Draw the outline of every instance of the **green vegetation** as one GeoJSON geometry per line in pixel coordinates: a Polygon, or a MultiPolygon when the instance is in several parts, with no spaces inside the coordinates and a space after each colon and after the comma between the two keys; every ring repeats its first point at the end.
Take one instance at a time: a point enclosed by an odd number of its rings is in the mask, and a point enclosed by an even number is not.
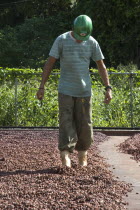
{"type": "MultiPolygon", "coordinates": [[[[15,0],[1,0],[0,7],[0,66],[4,67],[0,69],[0,126],[58,126],[58,115],[57,92],[58,74],[52,74],[46,86],[45,98],[42,103],[36,99],[36,94],[40,80],[41,69],[47,59],[51,47],[56,37],[61,34],[72,29],[72,25],[74,18],[81,14],[85,14],[91,17],[93,21],[93,36],[99,43],[105,57],[105,63],[110,73],[110,80],[113,87],[113,99],[110,105],[103,104],[104,92],[104,88],[95,68],[95,63],[91,61],[91,67],[92,78],[93,100],[93,126],[109,126],[114,127],[118,126],[125,127],[136,127],[140,126],[140,105],[139,101],[140,95],[140,74],[138,69],[140,69],[140,13],[140,0],[126,0],[122,1],[118,0],[86,0],[54,0],[50,1],[38,0],[27,1],[15,0]],[[124,74],[127,72],[134,72],[137,74],[124,74]]],[[[54,72],[59,72],[59,60],[55,67],[54,72]]]]}
{"type": "MultiPolygon", "coordinates": [[[[55,69],[50,77],[49,81],[46,83],[45,98],[41,103],[36,97],[36,93],[40,83],[41,75],[41,70],[38,69],[38,71],[29,69],[11,69],[7,68],[5,69],[1,68],[0,75],[0,86],[1,91],[0,96],[1,103],[0,104],[0,126],[48,126],[50,127],[59,125],[58,118],[58,109],[57,92],[57,88],[59,76],[59,70],[55,69]]],[[[110,76],[110,80],[113,87],[113,97],[112,102],[108,105],[103,104],[104,97],[104,88],[101,81],[96,69],[91,69],[92,86],[93,94],[93,126],[98,127],[140,127],[140,105],[139,103],[140,93],[139,89],[140,85],[140,73],[135,67],[130,65],[131,66],[125,67],[121,66],[122,71],[113,69],[114,68],[108,69],[110,76]],[[133,69],[134,74],[126,74],[125,68],[129,69],[129,68],[133,69]]]]}
{"type": "MultiPolygon", "coordinates": [[[[105,0],[107,1],[99,0],[56,0],[48,1],[40,0],[24,1],[16,0],[17,4],[12,0],[1,0],[0,9],[1,9],[0,18],[0,66],[6,67],[29,68],[40,68],[44,64],[44,60],[46,60],[52,44],[56,37],[61,34],[72,29],[72,25],[74,18],[81,14],[89,15],[93,21],[93,36],[99,43],[106,59],[105,62],[108,67],[114,66],[116,69],[119,64],[127,65],[132,62],[140,68],[140,22],[139,24],[140,16],[140,0],[126,0],[122,1],[118,0],[105,0]]],[[[91,63],[91,67],[94,67],[94,63],[91,63]]]]}

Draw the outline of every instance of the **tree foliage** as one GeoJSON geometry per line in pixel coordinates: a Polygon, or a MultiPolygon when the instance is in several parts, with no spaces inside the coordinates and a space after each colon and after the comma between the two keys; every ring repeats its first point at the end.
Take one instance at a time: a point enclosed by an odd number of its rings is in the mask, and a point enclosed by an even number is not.
{"type": "Polygon", "coordinates": [[[86,4],[84,0],[77,0],[77,5],[75,9],[76,14],[78,15],[82,13],[88,15],[92,18],[93,22],[94,29],[93,31],[93,35],[100,43],[106,58],[107,62],[110,66],[116,66],[120,63],[125,64],[125,65],[132,61],[132,62],[137,63],[140,67],[140,32],[139,34],[140,28],[140,0],[122,0],[124,1],[118,0],[86,0],[86,4]]]}
{"type": "Polygon", "coordinates": [[[30,4],[36,2],[38,6],[36,10],[30,12],[26,11],[26,15],[32,16],[32,18],[26,18],[22,24],[17,24],[11,28],[10,24],[6,25],[5,27],[0,30],[0,49],[1,47],[0,56],[0,65],[4,67],[24,67],[37,68],[41,67],[44,63],[48,56],[49,51],[54,40],[57,36],[70,28],[70,19],[71,15],[67,12],[70,7],[70,1],[65,1],[59,1],[59,5],[56,0],[52,1],[44,1],[34,0],[33,2],[29,2],[28,8],[30,11],[30,4]],[[61,13],[58,13],[56,19],[56,12],[58,8],[61,13]],[[63,9],[60,11],[60,7],[63,9]],[[61,4],[64,2],[63,6],[61,4]],[[63,20],[67,20],[66,22],[63,20]],[[45,6],[46,3],[46,8],[45,6]]]}
{"type": "Polygon", "coordinates": [[[58,35],[71,29],[74,18],[81,14],[85,14],[91,17],[93,21],[93,36],[99,43],[106,59],[105,62],[108,67],[112,66],[116,67],[120,64],[126,65],[131,62],[140,66],[140,0],[123,0],[125,1],[117,0],[87,0],[85,3],[85,0],[54,0],[50,1],[38,0],[2,0],[0,4],[0,29],[0,66],[19,67],[27,67],[36,68],[41,67],[45,60],[47,59],[50,48],[54,40],[58,35]]]}
{"type": "Polygon", "coordinates": [[[43,1],[45,0],[1,0],[0,7],[0,12],[1,10],[0,17],[0,26],[1,28],[5,26],[6,25],[15,26],[15,25],[23,23],[25,19],[30,18],[37,17],[41,17],[46,18],[50,16],[55,16],[55,18],[57,13],[59,13],[59,16],[65,16],[66,13],[70,13],[71,4],[71,0],[50,0],[52,1],[47,0],[43,1]]]}

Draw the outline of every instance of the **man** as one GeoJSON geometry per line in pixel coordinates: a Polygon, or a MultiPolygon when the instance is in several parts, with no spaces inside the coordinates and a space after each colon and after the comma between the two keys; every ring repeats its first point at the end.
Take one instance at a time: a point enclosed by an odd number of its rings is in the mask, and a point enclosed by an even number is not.
{"type": "Polygon", "coordinates": [[[73,26],[73,30],[65,33],[59,36],[55,41],[50,51],[48,60],[44,67],[41,84],[37,93],[37,98],[42,101],[44,94],[44,86],[49,77],[52,69],[57,59],[60,59],[60,77],[58,89],[59,113],[59,142],[58,146],[62,163],[65,166],[71,167],[70,153],[72,153],[74,149],[78,151],[78,156],[80,166],[87,166],[87,152],[93,140],[92,116],[91,95],[91,82],[90,78],[89,69],[90,59],[92,59],[96,62],[100,75],[105,86],[106,93],[105,94],[105,103],[108,104],[112,98],[110,85],[107,71],[103,61],[104,57],[102,53],[99,45],[97,41],[91,36],[92,30],[92,21],[88,16],[84,15],[79,15],[74,21],[73,26]]]}

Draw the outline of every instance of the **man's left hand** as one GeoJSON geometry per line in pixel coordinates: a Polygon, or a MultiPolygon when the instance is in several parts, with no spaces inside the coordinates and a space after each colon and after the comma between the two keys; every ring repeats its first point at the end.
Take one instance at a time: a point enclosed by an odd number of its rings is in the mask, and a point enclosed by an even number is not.
{"type": "Polygon", "coordinates": [[[104,102],[105,104],[109,104],[112,98],[112,91],[110,89],[106,91],[105,94],[105,98],[104,102]]]}

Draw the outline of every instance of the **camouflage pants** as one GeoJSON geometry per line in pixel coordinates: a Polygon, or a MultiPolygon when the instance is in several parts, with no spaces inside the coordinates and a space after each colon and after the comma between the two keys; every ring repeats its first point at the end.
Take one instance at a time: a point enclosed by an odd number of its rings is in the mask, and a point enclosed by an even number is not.
{"type": "Polygon", "coordinates": [[[59,108],[59,143],[58,147],[60,151],[67,150],[72,153],[74,149],[78,151],[81,151],[88,150],[90,146],[93,141],[93,136],[92,119],[91,121],[92,114],[91,97],[74,97],[66,95],[60,93],[58,94],[59,108]]]}

